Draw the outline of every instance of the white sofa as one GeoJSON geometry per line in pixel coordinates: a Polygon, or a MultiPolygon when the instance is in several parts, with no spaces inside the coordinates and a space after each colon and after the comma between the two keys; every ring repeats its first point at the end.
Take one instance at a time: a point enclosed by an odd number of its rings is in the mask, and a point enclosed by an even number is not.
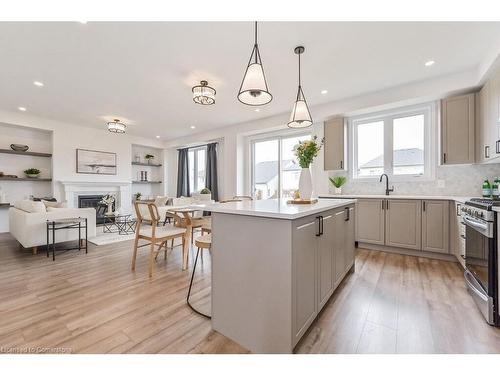
{"type": "MultiPolygon", "coordinates": [[[[9,210],[9,223],[11,235],[25,248],[31,248],[35,254],[38,246],[46,245],[47,240],[46,233],[46,222],[51,220],[76,217],[87,218],[87,222],[88,228],[87,237],[91,238],[96,236],[96,212],[94,208],[46,208],[43,202],[24,201],[17,202],[9,210]]],[[[72,230],[62,230],[56,232],[56,243],[78,240],[78,230],[70,229],[72,230]]],[[[82,239],[86,233],[82,229],[82,239]]]]}

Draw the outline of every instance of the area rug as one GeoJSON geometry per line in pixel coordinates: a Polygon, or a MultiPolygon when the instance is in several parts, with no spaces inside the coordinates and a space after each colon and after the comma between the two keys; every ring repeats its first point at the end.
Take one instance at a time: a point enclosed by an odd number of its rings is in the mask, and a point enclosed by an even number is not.
{"type": "Polygon", "coordinates": [[[131,240],[135,238],[135,234],[121,235],[117,233],[102,233],[102,227],[97,227],[97,233],[96,237],[90,238],[87,240],[91,243],[98,246],[127,241],[131,240]]]}

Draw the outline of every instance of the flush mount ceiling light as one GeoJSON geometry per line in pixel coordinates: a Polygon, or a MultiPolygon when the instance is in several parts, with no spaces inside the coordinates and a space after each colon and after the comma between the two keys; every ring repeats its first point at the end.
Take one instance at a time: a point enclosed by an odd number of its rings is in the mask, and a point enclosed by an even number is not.
{"type": "Polygon", "coordinates": [[[257,22],[255,22],[255,42],[240,88],[237,98],[242,103],[247,105],[254,106],[264,105],[270,102],[273,98],[268,89],[267,83],[264,72],[257,40],[257,22]]]}
{"type": "Polygon", "coordinates": [[[198,104],[205,105],[210,105],[215,104],[215,100],[216,90],[208,85],[208,81],[202,80],[199,85],[192,87],[193,97],[193,101],[198,104]]]}
{"type": "Polygon", "coordinates": [[[304,53],[305,49],[303,46],[299,46],[294,49],[295,54],[297,54],[299,58],[298,83],[298,90],[296,100],[291,115],[290,120],[287,125],[291,128],[304,128],[308,127],[312,125],[312,119],[304,94],[301,85],[301,68],[300,57],[302,53],[304,53]]]}
{"type": "Polygon", "coordinates": [[[126,125],[121,122],[120,121],[119,119],[115,119],[111,122],[108,122],[107,125],[108,131],[109,131],[113,133],[118,133],[122,134],[125,133],[126,125]]]}

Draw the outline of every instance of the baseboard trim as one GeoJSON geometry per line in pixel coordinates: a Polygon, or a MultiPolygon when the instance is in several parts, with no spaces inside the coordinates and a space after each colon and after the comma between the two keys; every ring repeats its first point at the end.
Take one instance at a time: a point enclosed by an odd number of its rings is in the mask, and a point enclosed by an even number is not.
{"type": "Polygon", "coordinates": [[[381,245],[372,244],[361,242],[359,242],[358,246],[365,249],[385,252],[412,256],[417,257],[423,257],[433,259],[455,262],[458,263],[458,259],[454,255],[448,254],[436,253],[418,250],[413,250],[404,248],[396,247],[392,247],[381,245]]]}

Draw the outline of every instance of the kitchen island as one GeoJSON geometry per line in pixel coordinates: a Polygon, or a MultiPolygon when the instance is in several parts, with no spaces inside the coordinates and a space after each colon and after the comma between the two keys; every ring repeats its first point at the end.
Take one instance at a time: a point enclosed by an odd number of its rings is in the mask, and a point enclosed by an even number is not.
{"type": "Polygon", "coordinates": [[[298,342],[346,275],[354,269],[355,200],[320,199],[317,203],[309,205],[288,205],[285,200],[272,199],[268,200],[223,203],[207,206],[206,210],[212,211],[212,325],[214,329],[255,353],[291,353],[298,342]]]}

